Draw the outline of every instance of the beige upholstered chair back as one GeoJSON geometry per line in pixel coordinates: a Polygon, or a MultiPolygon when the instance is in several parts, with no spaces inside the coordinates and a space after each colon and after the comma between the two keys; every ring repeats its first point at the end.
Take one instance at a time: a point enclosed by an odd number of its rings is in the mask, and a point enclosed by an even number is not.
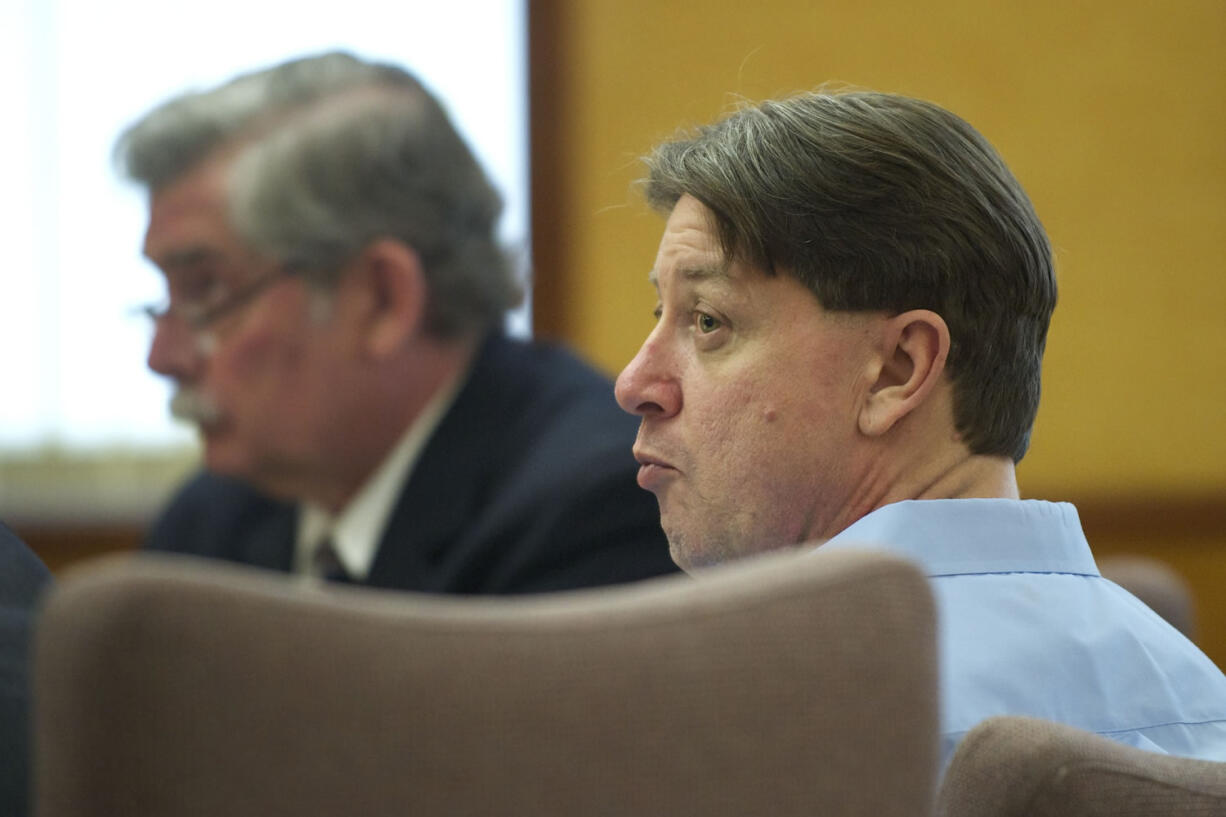
{"type": "Polygon", "coordinates": [[[1139,750],[1069,726],[1027,717],[1004,716],[988,719],[970,731],[956,750],[942,784],[938,809],[940,817],[1226,817],[1226,764],[1172,757],[1139,750]]]}
{"type": "Polygon", "coordinates": [[[147,557],[105,564],[65,578],[51,596],[36,637],[36,802],[41,817],[404,815],[686,815],[879,816],[929,814],[934,797],[937,743],[934,608],[925,579],[911,565],[880,554],[820,553],[767,556],[689,578],[679,575],[628,586],[519,599],[441,598],[358,590],[305,588],[286,579],[235,568],[147,557]]]}

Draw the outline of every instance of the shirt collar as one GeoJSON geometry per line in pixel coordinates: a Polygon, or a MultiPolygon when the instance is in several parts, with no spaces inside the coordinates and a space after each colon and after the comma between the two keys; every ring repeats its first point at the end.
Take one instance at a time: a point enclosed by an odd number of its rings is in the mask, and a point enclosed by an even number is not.
{"type": "Polygon", "coordinates": [[[403,434],[378,467],[339,514],[333,514],[315,504],[304,502],[299,507],[299,520],[295,554],[295,573],[310,574],[313,554],[322,541],[330,536],[338,558],[350,577],[362,581],[368,576],[378,550],[382,533],[406,482],[427,442],[454,401],[466,377],[466,372],[461,372],[435,394],[403,434]]]}
{"type": "Polygon", "coordinates": [[[919,563],[930,576],[1012,572],[1036,572],[1099,575],[1075,509],[1071,504],[1028,500],[986,499],[954,499],[950,500],[909,500],[886,505],[868,514],[825,543],[822,548],[872,547],[896,553],[919,563]]]}

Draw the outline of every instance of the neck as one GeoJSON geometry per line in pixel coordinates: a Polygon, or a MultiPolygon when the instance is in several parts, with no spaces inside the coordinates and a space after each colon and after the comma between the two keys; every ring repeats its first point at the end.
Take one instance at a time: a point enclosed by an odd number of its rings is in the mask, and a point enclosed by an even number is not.
{"type": "Polygon", "coordinates": [[[1020,497],[1017,485],[1014,462],[1009,457],[968,455],[937,475],[928,485],[922,487],[913,498],[922,499],[997,498],[1016,499],[1020,497]]]}
{"type": "Polygon", "coordinates": [[[418,420],[432,400],[466,374],[478,344],[475,339],[446,343],[429,339],[424,341],[409,355],[370,371],[365,388],[355,391],[333,437],[335,444],[328,447],[329,454],[308,472],[309,483],[292,492],[294,499],[310,501],[334,514],[342,511],[375,472],[407,430],[418,420]]]}
{"type": "Polygon", "coordinates": [[[960,442],[939,451],[925,451],[922,456],[911,458],[888,456],[885,451],[865,471],[863,477],[846,506],[846,513],[829,535],[836,533],[868,513],[887,504],[910,499],[1019,498],[1014,464],[1010,458],[970,454],[960,442]]]}
{"type": "Polygon", "coordinates": [[[862,478],[854,494],[853,513],[847,524],[884,505],[908,499],[1019,498],[1014,461],[1009,456],[991,456],[972,453],[953,427],[953,393],[948,383],[942,383],[924,404],[907,416],[885,436],[879,438],[867,449],[862,478]]]}

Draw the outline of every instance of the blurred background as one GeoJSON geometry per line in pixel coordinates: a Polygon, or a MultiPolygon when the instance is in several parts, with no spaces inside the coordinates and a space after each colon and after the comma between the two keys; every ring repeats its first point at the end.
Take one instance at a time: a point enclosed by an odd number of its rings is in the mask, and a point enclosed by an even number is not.
{"type": "MultiPolygon", "coordinates": [[[[0,0],[15,9],[58,8],[27,43],[5,22],[4,61],[23,51],[44,78],[23,106],[56,105],[56,116],[1,153],[23,192],[6,218],[20,240],[34,237],[4,271],[3,380],[18,394],[67,359],[86,361],[92,378],[80,391],[63,380],[50,387],[52,397],[70,395],[68,411],[40,393],[34,406],[3,405],[5,435],[22,412],[38,424],[115,394],[136,413],[119,424],[153,429],[166,422],[159,384],[129,385],[133,371],[143,375],[143,328],[124,328],[126,303],[80,294],[87,278],[109,291],[128,269],[137,269],[144,205],[118,186],[85,200],[81,181],[89,172],[111,177],[107,152],[119,127],[157,99],[188,83],[204,82],[334,41],[405,63],[443,94],[512,200],[522,202],[521,228],[508,223],[507,241],[520,246],[532,236],[534,332],[567,342],[612,375],[629,360],[652,325],[654,294],[646,280],[662,225],[636,191],[641,155],[680,127],[709,122],[742,100],[778,96],[832,82],[924,97],[958,112],[991,139],[1029,192],[1056,248],[1060,298],[1048,343],[1042,409],[1020,477],[1024,496],[1076,502],[1097,555],[1140,553],[1160,557],[1189,582],[1198,607],[1198,641],[1220,665],[1226,665],[1226,158],[1226,4],[1220,0],[1112,0],[773,2],[756,9],[737,1],[567,0],[346,5],[312,37],[272,45],[298,11],[257,19],[258,1],[208,12],[218,28],[125,1],[94,11],[85,3],[0,0]],[[129,222],[103,235],[70,226],[51,233],[23,215],[84,209],[86,221],[126,206],[129,222]],[[74,102],[49,90],[112,68],[121,59],[132,65],[74,102]],[[70,134],[91,130],[100,142],[84,160],[54,160],[70,134]],[[175,73],[202,54],[225,59],[196,76],[175,73]],[[98,352],[104,338],[132,335],[125,351],[98,352]],[[460,112],[470,108],[496,116],[473,125],[460,112]],[[50,337],[35,330],[47,323],[72,329],[50,337]],[[497,172],[495,152],[506,149],[508,172],[497,172]],[[96,56],[71,69],[86,45],[96,56]],[[79,39],[47,42],[67,29],[79,39]],[[452,61],[427,65],[436,50],[452,61]],[[53,268],[79,276],[49,279],[53,268]],[[486,61],[505,50],[506,63],[486,61]]],[[[79,444],[71,423],[0,446],[0,511],[55,567],[99,550],[131,547],[155,505],[193,459],[190,435],[170,427],[153,443],[79,444]],[[137,487],[123,506],[116,486],[137,487]]],[[[127,301],[157,296],[157,275],[147,268],[133,273],[146,289],[127,301]]]]}

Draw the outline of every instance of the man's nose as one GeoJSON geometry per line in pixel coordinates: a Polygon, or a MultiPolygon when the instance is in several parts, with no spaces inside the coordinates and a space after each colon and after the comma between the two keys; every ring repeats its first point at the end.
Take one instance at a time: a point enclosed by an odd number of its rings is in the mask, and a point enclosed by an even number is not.
{"type": "Polygon", "coordinates": [[[682,404],[682,394],[678,378],[660,341],[654,330],[635,356],[616,379],[615,396],[621,408],[627,412],[645,417],[669,417],[679,412],[682,404]]]}
{"type": "Polygon", "coordinates": [[[176,380],[191,380],[198,374],[203,361],[199,341],[195,333],[183,321],[172,315],[163,315],[155,319],[153,336],[147,358],[147,364],[154,372],[176,380]]]}

